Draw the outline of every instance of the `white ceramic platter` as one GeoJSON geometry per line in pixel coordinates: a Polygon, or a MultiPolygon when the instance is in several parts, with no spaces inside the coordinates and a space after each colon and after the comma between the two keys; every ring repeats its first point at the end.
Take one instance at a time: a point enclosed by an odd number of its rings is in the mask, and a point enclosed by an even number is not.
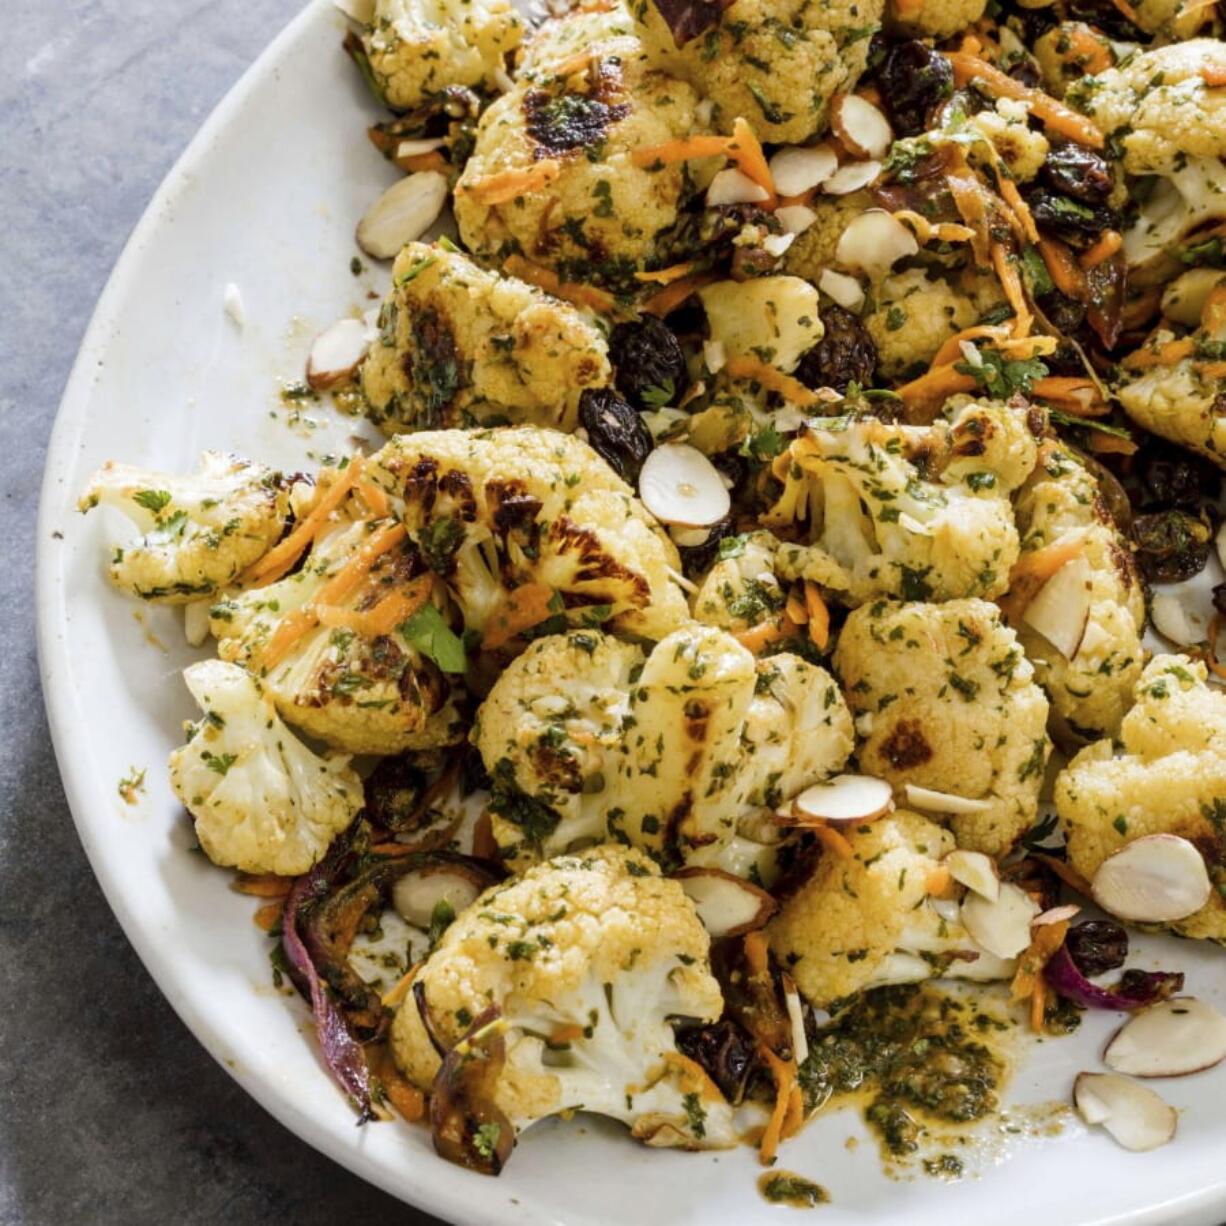
{"type": "MultiPolygon", "coordinates": [[[[756,1193],[757,1164],[752,1150],[702,1155],[650,1151],[598,1122],[548,1123],[528,1134],[499,1180],[470,1174],[436,1159],[425,1130],[392,1123],[361,1128],[322,1069],[302,1003],[271,988],[267,940],[251,923],[253,904],[229,890],[229,879],[188,850],[194,840],[165,780],[165,762],[183,719],[196,715],[177,673],[190,659],[177,612],[139,609],[110,589],[103,574],[106,540],[115,526],[100,514],[85,520],[73,512],[76,495],[95,466],[110,457],[165,470],[190,471],[202,447],[228,449],[286,467],[311,466],[311,455],[346,448],[352,425],[319,408],[317,429],[290,428],[276,395],[277,379],[298,379],[311,335],[380,291],[386,269],[355,277],[349,270],[354,222],[393,175],[362,134],[376,112],[340,47],[343,20],[320,0],[291,24],[223,102],[161,188],[122,256],[97,309],[64,398],[48,458],[39,531],[39,626],[44,688],[64,781],[83,844],[123,928],[170,1002],[218,1061],[287,1127],[359,1175],[452,1222],[473,1224],[756,1223],[790,1212],[769,1206],[756,1193]],[[134,808],[118,799],[116,782],[134,766],[148,768],[148,791],[134,808]],[[241,330],[222,310],[225,285],[238,285],[247,314],[241,330]]],[[[820,1181],[834,1198],[817,1216],[829,1226],[872,1218],[922,1225],[957,1221],[1071,1223],[1220,1223],[1226,1217],[1226,1068],[1160,1086],[1182,1113],[1177,1141],[1154,1153],[1134,1157],[1068,1119],[1056,1138],[1005,1132],[968,1163],[973,1176],[951,1185],[924,1178],[902,1183],[884,1177],[873,1147],[849,1112],[825,1117],[784,1148],[780,1165],[820,1181]]],[[[1071,1040],[1024,1046],[1009,1098],[1019,1106],[1066,1099],[1075,1070],[1093,1067],[1115,1017],[1097,1015],[1071,1040]]],[[[1226,1005],[1222,951],[1163,940],[1138,949],[1141,964],[1185,969],[1190,990],[1226,1005]]]]}

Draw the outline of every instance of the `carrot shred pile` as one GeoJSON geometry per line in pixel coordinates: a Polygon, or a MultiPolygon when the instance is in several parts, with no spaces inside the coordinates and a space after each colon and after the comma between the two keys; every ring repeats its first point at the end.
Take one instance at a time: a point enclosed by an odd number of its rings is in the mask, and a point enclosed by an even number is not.
{"type": "Polygon", "coordinates": [[[733,637],[746,649],[756,654],[771,644],[793,636],[798,632],[800,626],[789,617],[786,612],[782,615],[773,617],[743,631],[737,632],[733,637]]]}
{"type": "Polygon", "coordinates": [[[253,921],[263,932],[272,932],[280,924],[284,907],[284,901],[275,901],[260,907],[253,915],[253,921]]]}
{"type": "Polygon", "coordinates": [[[1050,238],[1043,238],[1036,244],[1053,282],[1059,291],[1074,300],[1084,302],[1089,295],[1083,269],[1066,245],[1058,240],[1050,238]]]}
{"type": "Polygon", "coordinates": [[[636,279],[640,282],[663,285],[669,285],[693,272],[695,266],[694,262],[690,261],[651,271],[639,271],[634,274],[636,279]]]}
{"type": "Polygon", "coordinates": [[[1167,342],[1155,348],[1147,347],[1135,351],[1124,358],[1121,364],[1124,368],[1131,370],[1143,370],[1158,366],[1173,365],[1193,355],[1197,344],[1190,336],[1167,342]]]}
{"type": "Polygon", "coordinates": [[[1048,402],[1070,414],[1081,417],[1098,417],[1110,412],[1110,407],[1103,398],[1098,385],[1088,376],[1048,376],[1038,380],[1033,384],[1032,393],[1034,397],[1048,402]]]}
{"type": "Polygon", "coordinates": [[[461,194],[474,196],[484,204],[495,206],[507,203],[519,197],[544,189],[557,179],[561,171],[560,163],[555,159],[543,159],[526,168],[516,168],[493,173],[468,183],[461,182],[455,189],[461,194]]]}
{"type": "Polygon", "coordinates": [[[1047,963],[1062,946],[1069,927],[1069,920],[1061,920],[1041,925],[1032,930],[1031,943],[1019,958],[1018,967],[1011,985],[1011,998],[1013,1002],[1030,1001],[1029,1020],[1032,1031],[1038,1033],[1043,1031],[1048,991],[1043,973],[1047,963]]]}
{"type": "Polygon", "coordinates": [[[699,135],[676,139],[634,150],[631,155],[632,164],[640,168],[670,165],[683,161],[722,155],[730,161],[748,178],[768,193],[769,199],[761,204],[764,209],[773,209],[778,200],[769,166],[761,146],[750,124],[740,116],[734,122],[732,136],[699,135]]]}
{"type": "Polygon", "coordinates": [[[504,264],[504,272],[537,287],[558,298],[597,312],[607,312],[612,310],[615,304],[613,296],[605,291],[583,283],[562,281],[554,271],[535,264],[516,253],[507,258],[504,264]]]}
{"type": "Polygon", "coordinates": [[[821,394],[807,387],[797,379],[746,353],[728,357],[724,369],[729,378],[752,380],[767,390],[777,393],[789,401],[803,407],[811,407],[822,403],[826,400],[821,394]]]}
{"type": "Polygon", "coordinates": [[[282,899],[288,896],[293,884],[293,879],[269,873],[256,875],[239,873],[232,886],[236,891],[251,896],[272,899],[282,899]]]}
{"type": "Polygon", "coordinates": [[[1007,620],[1013,622],[1022,615],[1031,600],[1048,580],[1067,563],[1083,553],[1085,546],[1084,533],[1078,532],[1070,534],[1065,538],[1022,555],[1010,570],[1008,590],[996,600],[1007,620]]]}
{"type": "Polygon", "coordinates": [[[701,287],[714,281],[717,275],[712,272],[702,272],[683,276],[666,285],[648,298],[641,305],[641,312],[659,317],[666,316],[683,304],[689,297],[701,287]]]}
{"type": "Polygon", "coordinates": [[[375,637],[389,634],[399,625],[418,611],[427,601],[433,588],[433,576],[423,575],[411,583],[407,590],[390,593],[369,610],[359,612],[331,605],[315,606],[317,623],[330,628],[337,627],[351,630],[366,637],[375,637]]]}
{"type": "Polygon", "coordinates": [[[817,585],[811,581],[806,581],[804,589],[809,638],[819,650],[824,650],[829,643],[830,623],[830,612],[817,585]]]}
{"type": "Polygon", "coordinates": [[[1081,254],[1078,261],[1083,269],[1089,271],[1096,267],[1115,254],[1121,249],[1123,241],[1121,234],[1115,230],[1107,230],[1102,235],[1091,247],[1081,254]]]}

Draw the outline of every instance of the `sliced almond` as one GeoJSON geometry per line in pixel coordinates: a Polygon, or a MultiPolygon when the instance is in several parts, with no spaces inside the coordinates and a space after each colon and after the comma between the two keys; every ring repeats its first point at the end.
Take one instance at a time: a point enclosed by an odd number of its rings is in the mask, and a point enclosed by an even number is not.
{"type": "Polygon", "coordinates": [[[727,357],[724,342],[717,340],[708,340],[703,343],[704,362],[707,368],[712,374],[718,373],[726,365],[727,357]]]}
{"type": "Polygon", "coordinates": [[[309,386],[317,390],[328,390],[349,381],[368,351],[371,338],[369,329],[363,321],[355,319],[343,319],[335,323],[318,335],[312,343],[306,366],[306,379],[309,386]]]}
{"type": "Polygon", "coordinates": [[[790,197],[799,196],[823,183],[838,167],[837,155],[829,145],[822,144],[810,147],[785,147],[778,150],[770,160],[771,177],[779,196],[790,197]]]}
{"type": "Polygon", "coordinates": [[[447,142],[442,138],[423,138],[419,139],[409,139],[400,141],[396,147],[395,156],[401,159],[419,156],[443,148],[447,142]]]}
{"type": "Polygon", "coordinates": [[[785,232],[791,234],[800,234],[810,228],[817,220],[817,213],[807,205],[796,204],[778,207],[775,212],[775,217],[783,227],[785,232]]]}
{"type": "Polygon", "coordinates": [[[1169,923],[1188,917],[1207,905],[1212,888],[1203,857],[1198,849],[1187,839],[1172,834],[1156,834],[1135,839],[1107,858],[1098,868],[1091,885],[1092,897],[1103,909],[1122,920],[1150,923],[1169,923]]]}
{"type": "Polygon", "coordinates": [[[333,0],[334,7],[350,19],[362,25],[368,25],[373,22],[375,13],[375,0],[333,0]]]}
{"type": "Polygon", "coordinates": [[[359,223],[356,235],[359,246],[369,255],[377,259],[392,259],[406,243],[419,239],[437,220],[447,200],[448,188],[447,177],[436,171],[425,171],[408,175],[387,189],[370,208],[359,223]]]}
{"type": "Polygon", "coordinates": [[[831,105],[831,124],[836,135],[853,154],[863,158],[882,159],[893,141],[893,131],[884,113],[869,100],[854,94],[835,95],[831,105]]]}
{"type": "Polygon", "coordinates": [[[683,890],[693,903],[700,919],[714,939],[740,935],[762,927],[778,907],[776,902],[766,891],[722,869],[705,867],[686,867],[674,874],[683,890]]]}
{"type": "Polygon", "coordinates": [[[705,527],[699,528],[682,527],[675,525],[669,529],[669,533],[675,544],[684,548],[693,548],[705,544],[710,534],[710,529],[705,527]]]}
{"type": "Polygon", "coordinates": [[[767,235],[762,241],[762,248],[769,254],[777,258],[782,257],[795,240],[795,234],[789,233],[767,235]]]}
{"type": "Polygon", "coordinates": [[[838,196],[847,195],[865,188],[881,174],[882,166],[879,161],[872,160],[861,162],[850,162],[845,164],[821,185],[821,190],[828,194],[838,196]]]}
{"type": "Polygon", "coordinates": [[[993,804],[988,800],[963,797],[930,789],[907,783],[904,790],[909,807],[924,811],[964,815],[971,815],[989,811],[993,804]]]}
{"type": "Polygon", "coordinates": [[[397,880],[392,890],[392,905],[397,912],[408,924],[429,930],[436,907],[441,903],[449,904],[456,916],[471,905],[483,888],[481,883],[458,868],[433,866],[408,872],[397,880]]]}
{"type": "Polygon", "coordinates": [[[837,304],[847,310],[854,312],[858,311],[863,307],[865,299],[864,289],[856,277],[827,268],[822,270],[818,279],[818,288],[825,293],[837,304]]]}
{"type": "Polygon", "coordinates": [[[803,1065],[809,1054],[809,1046],[805,1029],[803,1008],[797,987],[791,975],[783,971],[781,978],[784,999],[792,1034],[793,1057],[797,1065],[803,1065]]]}
{"type": "Polygon", "coordinates": [[[706,203],[709,207],[716,207],[741,204],[761,203],[769,199],[769,192],[759,184],[735,168],[730,167],[718,172],[713,178],[707,190],[706,203]]]}
{"type": "Polygon", "coordinates": [[[1143,1077],[1181,1076],[1211,1068],[1226,1058],[1226,1017],[1210,1005],[1193,997],[1175,997],[1152,1006],[1135,1015],[1116,1033],[1104,1052],[1104,1062],[1115,1071],[1143,1077]]]}
{"type": "Polygon", "coordinates": [[[1091,609],[1091,569],[1084,555],[1078,555],[1066,563],[1049,579],[1030,601],[1023,614],[1023,620],[1046,639],[1069,661],[1075,657],[1085,635],[1091,609]]]}
{"type": "Polygon", "coordinates": [[[1033,920],[1032,927],[1039,927],[1071,920],[1082,910],[1077,904],[1062,904],[1044,911],[1033,920]]]}
{"type": "Polygon", "coordinates": [[[1226,270],[1203,267],[1187,270],[1168,285],[1162,294],[1161,305],[1163,314],[1172,321],[1191,328],[1197,327],[1200,323],[1205,302],[1211,292],[1226,279],[1226,270]]]}
{"type": "Polygon", "coordinates": [[[663,523],[695,527],[709,526],[723,519],[730,510],[730,495],[719,472],[702,452],[688,444],[664,443],[650,453],[641,470],[639,482],[640,498],[650,513],[663,523]]]}
{"type": "Polygon", "coordinates": [[[1135,1152],[1152,1150],[1171,1140],[1175,1135],[1178,1119],[1176,1111],[1150,1088],[1118,1074],[1105,1074],[1082,1072],[1075,1079],[1073,1096],[1076,1109],[1087,1124],[1101,1126],[1125,1149],[1135,1152]]]}
{"type": "Polygon", "coordinates": [[[186,640],[190,646],[199,647],[208,639],[210,626],[210,611],[214,601],[209,599],[184,604],[184,631],[186,640]]]}
{"type": "Polygon", "coordinates": [[[223,307],[226,314],[240,330],[245,326],[246,318],[245,304],[241,291],[235,283],[227,283],[224,289],[223,298],[223,307]]]}
{"type": "Polygon", "coordinates": [[[943,862],[955,880],[991,903],[998,902],[1001,884],[995,861],[984,853],[958,849],[946,855],[943,862]]]}
{"type": "Polygon", "coordinates": [[[870,209],[852,219],[839,238],[836,250],[836,260],[846,268],[862,270],[873,278],[884,276],[898,260],[914,255],[918,252],[918,244],[911,230],[883,209],[870,209]]]}
{"type": "Polygon", "coordinates": [[[1012,883],[1002,881],[996,901],[991,901],[976,892],[968,893],[963,901],[960,914],[963,924],[974,941],[986,951],[1002,959],[1014,958],[1030,945],[1032,920],[1039,914],[1039,907],[1027,893],[1012,883]]]}
{"type": "Polygon", "coordinates": [[[1182,589],[1179,594],[1168,592],[1159,592],[1154,594],[1151,605],[1151,619],[1156,630],[1166,638],[1180,647],[1189,647],[1204,642],[1208,636],[1210,619],[1202,611],[1192,607],[1193,592],[1182,589]]]}
{"type": "Polygon", "coordinates": [[[872,776],[844,774],[811,786],[800,793],[779,814],[786,824],[803,824],[807,821],[825,822],[836,826],[870,822],[891,812],[894,807],[891,785],[883,780],[872,776]]]}

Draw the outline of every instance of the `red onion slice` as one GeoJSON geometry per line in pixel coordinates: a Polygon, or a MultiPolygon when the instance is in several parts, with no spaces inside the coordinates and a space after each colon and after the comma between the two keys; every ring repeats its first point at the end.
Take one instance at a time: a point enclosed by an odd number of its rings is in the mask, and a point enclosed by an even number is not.
{"type": "Polygon", "coordinates": [[[1094,984],[1079,970],[1065,946],[1061,947],[1045,966],[1044,975],[1047,985],[1060,995],[1083,1007],[1127,1011],[1133,1011],[1154,1003],[1182,990],[1185,975],[1178,972],[1128,972],[1115,988],[1105,988],[1094,984]]]}

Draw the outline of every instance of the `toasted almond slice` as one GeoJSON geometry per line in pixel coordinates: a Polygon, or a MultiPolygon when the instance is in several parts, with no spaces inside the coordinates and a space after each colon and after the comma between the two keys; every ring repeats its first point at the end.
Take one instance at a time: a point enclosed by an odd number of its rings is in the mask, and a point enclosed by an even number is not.
{"type": "Polygon", "coordinates": [[[1086,632],[1091,606],[1091,573],[1089,563],[1083,555],[1077,555],[1058,569],[1029,602],[1023,614],[1023,620],[1046,639],[1069,661],[1075,657],[1086,632]]]}
{"type": "Polygon", "coordinates": [[[442,138],[423,138],[421,139],[409,139],[400,141],[396,147],[395,156],[402,159],[421,155],[432,152],[444,147],[447,142],[442,138]]]}
{"type": "Polygon", "coordinates": [[[825,293],[837,304],[847,310],[854,312],[859,311],[864,304],[865,294],[863,287],[856,277],[826,268],[821,271],[818,281],[818,288],[825,293]]]}
{"type": "Polygon", "coordinates": [[[227,283],[224,289],[223,298],[223,307],[226,314],[240,330],[245,326],[246,318],[245,304],[240,288],[234,283],[227,283]]]}
{"type": "Polygon", "coordinates": [[[1098,868],[1091,885],[1092,897],[1103,909],[1122,920],[1149,923],[1175,922],[1197,912],[1209,901],[1212,888],[1203,857],[1198,849],[1187,839],[1172,834],[1154,834],[1134,840],[1107,858],[1098,868]]]}
{"type": "Polygon", "coordinates": [[[710,867],[686,867],[674,874],[683,890],[693,903],[700,919],[714,939],[740,935],[762,927],[777,909],[777,904],[767,891],[722,869],[710,867]]]}
{"type": "Polygon", "coordinates": [[[1193,592],[1181,589],[1180,593],[1158,592],[1154,594],[1151,604],[1151,619],[1156,630],[1166,638],[1180,647],[1189,647],[1203,642],[1208,636],[1209,618],[1192,605],[1193,592]]]}
{"type": "Polygon", "coordinates": [[[395,910],[408,924],[429,930],[436,905],[447,902],[457,916],[475,900],[483,886],[476,878],[465,873],[461,867],[434,866],[410,871],[398,879],[392,889],[392,903],[395,910]]]}
{"type": "Polygon", "coordinates": [[[371,334],[363,321],[355,319],[343,319],[335,323],[317,336],[311,346],[306,366],[306,379],[309,386],[317,390],[328,390],[349,381],[368,351],[371,334]]]}
{"type": "Polygon", "coordinates": [[[809,1046],[804,1025],[803,1007],[795,982],[790,974],[783,972],[781,978],[784,1000],[790,1023],[792,1038],[793,1056],[797,1065],[802,1065],[809,1056],[809,1046]]]}
{"type": "Polygon", "coordinates": [[[785,147],[778,150],[770,160],[771,177],[779,196],[790,197],[798,196],[818,186],[837,170],[838,164],[837,155],[829,145],[822,144],[810,147],[785,147]]]}
{"type": "Polygon", "coordinates": [[[976,892],[968,893],[963,901],[960,914],[963,924],[974,941],[986,951],[1002,959],[1014,958],[1030,945],[1032,920],[1039,914],[1039,907],[1021,888],[1009,882],[1001,882],[996,900],[992,902],[976,892]]]}
{"type": "Polygon", "coordinates": [[[811,227],[817,219],[817,213],[807,205],[797,204],[779,207],[775,212],[775,216],[784,229],[785,233],[794,234],[802,233],[811,227]]]}
{"type": "Polygon", "coordinates": [[[917,253],[918,245],[913,232],[883,209],[870,209],[852,219],[838,240],[836,251],[836,261],[848,268],[861,270],[874,278],[884,276],[897,261],[917,253]]]}
{"type": "Polygon", "coordinates": [[[963,797],[930,789],[907,783],[904,788],[908,807],[924,811],[964,815],[970,815],[989,811],[992,806],[990,801],[963,797]]]}
{"type": "Polygon", "coordinates": [[[795,234],[789,233],[767,235],[762,241],[762,247],[769,254],[777,258],[782,257],[795,240],[795,234]]]}
{"type": "Polygon", "coordinates": [[[375,11],[375,0],[333,0],[334,7],[347,17],[363,26],[373,23],[375,11]]]}
{"type": "Polygon", "coordinates": [[[874,160],[859,162],[850,162],[845,164],[821,185],[821,190],[828,194],[838,196],[850,194],[866,187],[878,177],[882,169],[881,163],[874,160]]]}
{"type": "Polygon", "coordinates": [[[1032,927],[1039,927],[1070,920],[1080,913],[1081,909],[1078,904],[1062,904],[1044,911],[1033,920],[1032,927]]]}
{"type": "Polygon", "coordinates": [[[893,131],[884,113],[869,100],[854,94],[835,95],[831,105],[831,124],[836,135],[853,154],[865,158],[882,159],[893,141],[893,131]]]}
{"type": "Polygon", "coordinates": [[[724,518],[730,510],[730,495],[717,469],[701,451],[687,444],[665,443],[654,449],[643,464],[639,481],[639,494],[648,511],[663,523],[695,527],[709,526],[724,518]]]}
{"type": "Polygon", "coordinates": [[[992,903],[998,901],[1001,883],[995,862],[984,853],[958,849],[946,855],[943,862],[949,869],[953,879],[992,903]]]}
{"type": "Polygon", "coordinates": [[[862,775],[842,774],[824,782],[810,786],[795,797],[790,806],[785,806],[781,814],[787,820],[803,825],[806,820],[825,822],[836,826],[870,822],[892,811],[894,803],[890,784],[879,778],[862,775]]]}
{"type": "Polygon", "coordinates": [[[692,548],[705,544],[710,534],[710,529],[705,527],[693,528],[674,525],[669,530],[670,536],[679,547],[692,548]]]}
{"type": "Polygon", "coordinates": [[[1174,1109],[1150,1088],[1118,1074],[1105,1074],[1082,1072],[1075,1079],[1073,1096],[1075,1108],[1088,1125],[1100,1125],[1125,1149],[1135,1152],[1152,1150],[1170,1141],[1175,1135],[1178,1117],[1174,1109]]]}
{"type": "Polygon", "coordinates": [[[209,635],[210,617],[210,610],[214,603],[212,598],[184,604],[184,631],[186,640],[190,646],[199,647],[206,641],[209,635]]]}
{"type": "Polygon", "coordinates": [[[421,237],[437,220],[447,199],[448,189],[446,176],[436,171],[424,171],[407,176],[395,183],[376,200],[359,223],[356,235],[357,243],[368,255],[378,259],[392,259],[405,244],[421,237]]]}
{"type": "Polygon", "coordinates": [[[743,204],[760,203],[770,198],[768,191],[736,168],[730,167],[718,172],[713,178],[707,190],[706,203],[709,207],[743,204]]]}
{"type": "Polygon", "coordinates": [[[1226,1058],[1226,1017],[1210,1005],[1193,997],[1174,997],[1149,1007],[1127,1021],[1108,1044],[1103,1059],[1108,1066],[1117,1072],[1143,1077],[1181,1076],[1211,1068],[1226,1058]]]}
{"type": "Polygon", "coordinates": [[[708,370],[713,374],[717,373],[726,365],[727,359],[726,349],[724,343],[718,340],[709,340],[704,342],[703,347],[704,361],[708,370]]]}

